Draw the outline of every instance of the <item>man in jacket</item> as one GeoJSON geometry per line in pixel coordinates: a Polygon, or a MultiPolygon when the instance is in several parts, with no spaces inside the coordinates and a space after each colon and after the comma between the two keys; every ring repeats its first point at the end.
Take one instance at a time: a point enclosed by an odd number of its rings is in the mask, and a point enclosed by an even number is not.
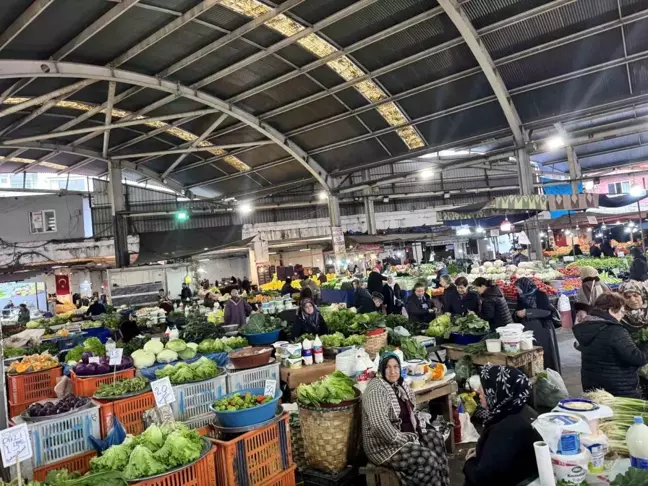
{"type": "Polygon", "coordinates": [[[479,277],[473,281],[473,285],[481,297],[481,306],[479,314],[481,318],[488,321],[492,332],[498,327],[502,327],[513,323],[512,314],[504,297],[498,286],[490,281],[482,277],[479,277]]]}
{"type": "Polygon", "coordinates": [[[526,256],[523,252],[522,248],[518,248],[520,247],[514,249],[514,253],[512,259],[512,264],[517,266],[522,262],[528,262],[529,260],[528,256],[526,256]]]}
{"type": "Polygon", "coordinates": [[[600,243],[598,241],[594,243],[592,247],[590,247],[589,254],[590,252],[590,257],[595,258],[600,258],[602,255],[602,251],[600,247],[600,243]]]}
{"type": "Polygon", "coordinates": [[[191,299],[192,297],[192,292],[191,290],[186,283],[182,283],[182,287],[180,297],[181,295],[181,300],[186,301],[191,299]]]}
{"type": "Polygon", "coordinates": [[[477,293],[469,289],[467,279],[464,277],[458,277],[455,281],[456,294],[454,292],[446,301],[449,307],[445,309],[445,311],[455,315],[463,316],[470,312],[478,312],[479,308],[479,297],[477,293]]]}
{"type": "Polygon", "coordinates": [[[641,248],[637,247],[630,248],[630,254],[633,258],[632,262],[629,269],[629,276],[631,280],[642,282],[648,280],[648,263],[646,257],[643,252],[641,248]]]}
{"type": "Polygon", "coordinates": [[[387,277],[383,276],[379,271],[377,267],[375,267],[370,274],[367,280],[367,289],[369,293],[378,292],[382,292],[383,288],[383,282],[387,280],[387,277]]]}
{"type": "Polygon", "coordinates": [[[231,297],[225,306],[224,313],[224,325],[230,325],[237,324],[239,327],[246,323],[246,318],[252,311],[251,307],[246,300],[240,298],[237,288],[231,291],[231,297]]]}

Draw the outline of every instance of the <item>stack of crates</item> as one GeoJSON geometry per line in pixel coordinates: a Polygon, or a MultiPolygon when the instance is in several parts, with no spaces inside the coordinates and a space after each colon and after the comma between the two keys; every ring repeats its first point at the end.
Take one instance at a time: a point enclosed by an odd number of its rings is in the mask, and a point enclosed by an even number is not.
{"type": "Polygon", "coordinates": [[[295,486],[295,466],[292,457],[288,419],[288,414],[284,413],[276,422],[262,428],[245,433],[231,440],[226,441],[210,439],[216,445],[216,486],[295,486]]]}
{"type": "Polygon", "coordinates": [[[233,393],[245,389],[260,388],[264,388],[266,380],[271,379],[279,382],[280,378],[280,366],[278,362],[267,365],[246,370],[238,371],[228,371],[227,380],[227,389],[228,393],[233,393]]]}
{"type": "Polygon", "coordinates": [[[141,434],[145,428],[143,417],[144,412],[156,406],[154,396],[152,392],[148,392],[136,396],[119,400],[110,401],[106,400],[96,400],[100,404],[101,424],[101,435],[105,438],[113,425],[113,419],[117,418],[124,427],[128,434],[137,435],[141,434]]]}
{"type": "Polygon", "coordinates": [[[72,372],[70,373],[73,389],[73,393],[78,396],[92,397],[97,389],[101,384],[108,383],[124,379],[129,379],[135,377],[135,368],[125,370],[103,375],[81,377],[72,372]]]}
{"type": "Polygon", "coordinates": [[[209,410],[213,402],[227,394],[227,375],[224,373],[214,378],[199,382],[173,386],[176,401],[170,404],[175,420],[185,423],[189,428],[196,429],[202,429],[209,426],[215,415],[209,410]]]}
{"type": "Polygon", "coordinates": [[[54,391],[58,378],[62,377],[62,367],[58,366],[57,367],[43,371],[20,374],[7,374],[9,413],[10,418],[18,416],[33,403],[41,400],[45,400],[57,397],[54,391]]]}

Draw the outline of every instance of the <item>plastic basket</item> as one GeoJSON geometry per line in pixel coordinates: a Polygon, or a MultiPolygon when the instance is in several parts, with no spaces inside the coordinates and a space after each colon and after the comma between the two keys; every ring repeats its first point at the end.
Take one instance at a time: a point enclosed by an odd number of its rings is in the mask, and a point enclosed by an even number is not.
{"type": "Polygon", "coordinates": [[[96,400],[100,404],[101,424],[101,433],[104,438],[112,428],[113,424],[113,418],[116,417],[124,427],[128,434],[137,435],[141,434],[145,429],[145,425],[143,419],[144,412],[155,407],[155,399],[152,392],[148,392],[134,397],[114,401],[96,400]]]}
{"type": "Polygon", "coordinates": [[[295,473],[296,466],[292,466],[290,469],[284,472],[264,483],[260,486],[296,486],[296,482],[295,473]]]}
{"type": "Polygon", "coordinates": [[[92,397],[100,384],[107,383],[111,383],[115,380],[133,378],[135,375],[135,368],[130,369],[109,374],[93,377],[79,377],[72,371],[70,375],[72,382],[74,395],[83,396],[92,397]]]}
{"type": "Polygon", "coordinates": [[[265,384],[265,380],[269,379],[280,380],[280,367],[279,363],[274,363],[272,364],[247,370],[237,371],[228,371],[227,380],[227,392],[231,393],[245,389],[252,388],[264,388],[265,384]]]}
{"type": "Polygon", "coordinates": [[[150,480],[134,483],[133,484],[137,486],[216,486],[216,480],[215,457],[212,451],[194,464],[188,467],[172,473],[150,480]]]}
{"type": "Polygon", "coordinates": [[[68,350],[82,343],[86,338],[85,332],[71,336],[56,338],[55,343],[59,351],[68,350]]]}
{"type": "Polygon", "coordinates": [[[272,344],[280,339],[279,337],[281,330],[277,329],[277,330],[265,333],[253,334],[248,334],[245,336],[247,339],[249,344],[253,346],[259,346],[272,344]]]}
{"type": "MultiPolygon", "coordinates": [[[[210,408],[214,413],[218,422],[224,427],[246,427],[265,422],[272,419],[275,415],[278,406],[278,402],[282,395],[281,390],[277,387],[274,398],[266,403],[248,409],[227,411],[218,411],[211,407],[210,408]]],[[[240,391],[241,395],[249,393],[255,396],[264,394],[264,388],[254,388],[250,389],[245,389],[240,391]]],[[[236,394],[240,392],[232,392],[236,394]]],[[[233,394],[229,394],[228,397],[233,394]]]]}
{"type": "Polygon", "coordinates": [[[16,404],[11,403],[13,402],[9,402],[9,418],[11,419],[18,416],[25,410],[34,402],[27,402],[16,404]]]}
{"type": "Polygon", "coordinates": [[[451,337],[454,343],[461,345],[467,345],[477,343],[481,341],[485,334],[475,335],[464,335],[456,333],[451,333],[451,337]]]}
{"type": "Polygon", "coordinates": [[[94,451],[90,451],[49,465],[37,468],[33,470],[33,481],[44,481],[47,475],[50,471],[66,469],[70,472],[77,472],[83,475],[90,470],[90,460],[98,454],[94,451]]]}
{"type": "Polygon", "coordinates": [[[16,405],[26,403],[32,403],[43,399],[56,397],[54,390],[58,378],[62,376],[62,367],[59,366],[54,368],[38,372],[19,374],[7,374],[8,392],[8,400],[16,405]]]}
{"type": "Polygon", "coordinates": [[[57,462],[89,451],[94,450],[89,440],[89,436],[100,437],[100,414],[98,406],[94,406],[63,417],[57,417],[44,422],[28,424],[33,448],[32,467],[37,468],[57,462]]]}
{"type": "Polygon", "coordinates": [[[288,414],[284,414],[278,422],[263,428],[246,433],[230,441],[223,441],[210,439],[216,446],[216,486],[255,486],[276,484],[281,485],[294,485],[294,466],[292,457],[288,419],[288,414]],[[282,483],[281,475],[292,468],[292,483],[282,483]]]}
{"type": "Polygon", "coordinates": [[[173,386],[173,390],[175,394],[176,401],[170,404],[175,419],[179,421],[185,421],[190,419],[210,412],[210,406],[214,401],[227,393],[226,388],[226,373],[214,378],[200,382],[181,385],[173,386]]]}
{"type": "Polygon", "coordinates": [[[205,436],[210,436],[214,433],[211,427],[211,424],[214,419],[213,412],[205,415],[195,417],[182,423],[190,429],[195,429],[200,435],[205,436]]]}

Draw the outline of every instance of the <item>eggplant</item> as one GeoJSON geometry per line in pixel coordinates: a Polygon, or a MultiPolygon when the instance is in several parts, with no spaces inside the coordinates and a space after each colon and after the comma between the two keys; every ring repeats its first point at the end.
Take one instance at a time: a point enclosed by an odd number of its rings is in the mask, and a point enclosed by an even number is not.
{"type": "Polygon", "coordinates": [[[97,365],[95,374],[105,374],[110,373],[111,370],[108,364],[100,364],[98,365],[97,365]]]}
{"type": "Polygon", "coordinates": [[[82,355],[82,359],[81,359],[84,364],[89,364],[89,359],[94,356],[92,352],[83,352],[82,355]]]}

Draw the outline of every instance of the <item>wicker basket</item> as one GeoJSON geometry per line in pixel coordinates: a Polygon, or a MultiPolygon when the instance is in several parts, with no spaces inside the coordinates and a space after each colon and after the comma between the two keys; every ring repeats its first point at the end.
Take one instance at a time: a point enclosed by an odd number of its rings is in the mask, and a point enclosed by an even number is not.
{"type": "Polygon", "coordinates": [[[336,473],[343,470],[349,461],[353,459],[357,451],[357,444],[360,431],[359,425],[360,403],[360,395],[343,406],[331,408],[322,408],[299,405],[299,417],[301,424],[301,431],[305,459],[309,467],[325,472],[336,473]]]}
{"type": "Polygon", "coordinates": [[[388,341],[388,334],[385,329],[384,332],[377,334],[367,335],[365,344],[363,346],[365,350],[369,355],[371,359],[374,359],[381,349],[387,345],[388,341]]]}

